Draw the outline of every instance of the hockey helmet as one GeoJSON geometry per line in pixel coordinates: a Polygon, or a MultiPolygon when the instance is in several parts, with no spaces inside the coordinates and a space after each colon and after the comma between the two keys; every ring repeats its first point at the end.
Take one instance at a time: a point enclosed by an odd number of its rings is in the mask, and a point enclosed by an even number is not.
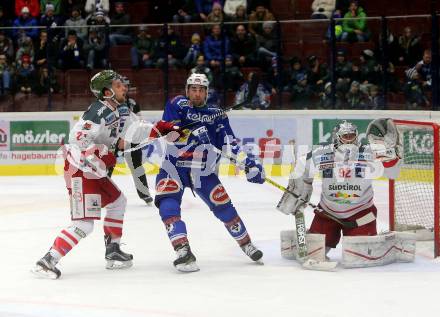
{"type": "Polygon", "coordinates": [[[358,143],[358,130],[356,126],[352,123],[345,120],[342,122],[337,124],[334,129],[333,132],[333,141],[336,147],[345,144],[353,144],[357,145],[358,143]]]}
{"type": "Polygon", "coordinates": [[[92,77],[90,83],[90,89],[97,99],[105,99],[103,98],[109,99],[113,98],[115,94],[112,88],[112,82],[115,80],[122,80],[122,76],[112,70],[104,70],[99,72],[92,77]],[[104,97],[104,89],[108,89],[112,92],[112,96],[108,97],[104,97]]]}
{"type": "Polygon", "coordinates": [[[192,73],[188,78],[186,82],[185,93],[186,91],[186,96],[188,96],[189,87],[192,85],[197,85],[202,86],[206,88],[206,94],[205,103],[206,103],[208,95],[209,83],[209,81],[207,77],[204,73],[192,73]]]}

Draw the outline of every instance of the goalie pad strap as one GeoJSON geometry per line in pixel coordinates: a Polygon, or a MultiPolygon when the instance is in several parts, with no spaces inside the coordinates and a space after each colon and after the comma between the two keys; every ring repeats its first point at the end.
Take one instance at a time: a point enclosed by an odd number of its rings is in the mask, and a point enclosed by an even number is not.
{"type": "Polygon", "coordinates": [[[356,218],[356,222],[359,227],[367,224],[376,220],[376,216],[371,212],[370,212],[365,215],[357,219],[356,218]]]}

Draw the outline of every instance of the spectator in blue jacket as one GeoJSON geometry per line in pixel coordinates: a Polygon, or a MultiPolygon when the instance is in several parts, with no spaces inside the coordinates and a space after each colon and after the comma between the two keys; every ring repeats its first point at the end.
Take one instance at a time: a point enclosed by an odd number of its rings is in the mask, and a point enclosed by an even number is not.
{"type": "Polygon", "coordinates": [[[222,39],[221,29],[219,24],[212,25],[211,34],[204,40],[204,51],[206,59],[210,67],[214,69],[220,67],[222,60],[226,54],[229,54],[229,39],[225,35],[222,39]],[[224,51],[223,53],[222,46],[224,41],[224,51]]]}
{"type": "Polygon", "coordinates": [[[21,37],[25,35],[33,39],[33,40],[37,39],[38,35],[38,29],[36,28],[38,24],[35,18],[34,18],[30,16],[30,12],[28,7],[23,7],[21,11],[21,15],[16,19],[14,20],[13,25],[15,27],[20,27],[18,28],[14,28],[12,32],[13,32],[13,37],[14,41],[16,41],[21,37]],[[25,29],[20,28],[23,27],[29,27],[25,29]]]}

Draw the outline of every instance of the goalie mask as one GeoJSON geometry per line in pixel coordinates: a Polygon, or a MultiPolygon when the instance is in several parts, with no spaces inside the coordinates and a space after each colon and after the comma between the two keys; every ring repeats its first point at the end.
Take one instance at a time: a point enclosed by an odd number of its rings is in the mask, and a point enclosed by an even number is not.
{"type": "Polygon", "coordinates": [[[201,73],[192,73],[188,78],[186,82],[185,93],[186,91],[186,96],[189,97],[189,90],[190,86],[195,85],[201,86],[206,88],[206,94],[205,99],[202,106],[206,104],[208,98],[209,82],[209,81],[206,75],[201,73]]]}
{"type": "Polygon", "coordinates": [[[350,122],[349,122],[345,120],[344,121],[336,125],[333,131],[333,142],[336,148],[340,147],[342,145],[348,145],[348,144],[357,146],[359,145],[358,140],[358,130],[356,126],[350,122]]]}

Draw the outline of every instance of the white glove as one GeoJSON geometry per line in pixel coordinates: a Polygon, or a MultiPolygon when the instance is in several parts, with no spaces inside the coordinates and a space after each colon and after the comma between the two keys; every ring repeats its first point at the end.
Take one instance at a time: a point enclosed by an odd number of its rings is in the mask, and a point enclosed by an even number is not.
{"type": "Polygon", "coordinates": [[[288,192],[285,192],[282,197],[277,206],[278,210],[286,214],[294,214],[298,211],[302,211],[306,207],[306,203],[310,200],[311,194],[312,196],[313,187],[311,182],[305,182],[302,177],[296,179],[290,180],[288,188],[289,191],[294,193],[297,197],[288,192]]]}
{"type": "Polygon", "coordinates": [[[384,162],[393,160],[401,157],[402,149],[398,131],[392,119],[386,118],[382,118],[371,121],[367,128],[366,134],[368,139],[373,156],[373,158],[384,162]]]}

